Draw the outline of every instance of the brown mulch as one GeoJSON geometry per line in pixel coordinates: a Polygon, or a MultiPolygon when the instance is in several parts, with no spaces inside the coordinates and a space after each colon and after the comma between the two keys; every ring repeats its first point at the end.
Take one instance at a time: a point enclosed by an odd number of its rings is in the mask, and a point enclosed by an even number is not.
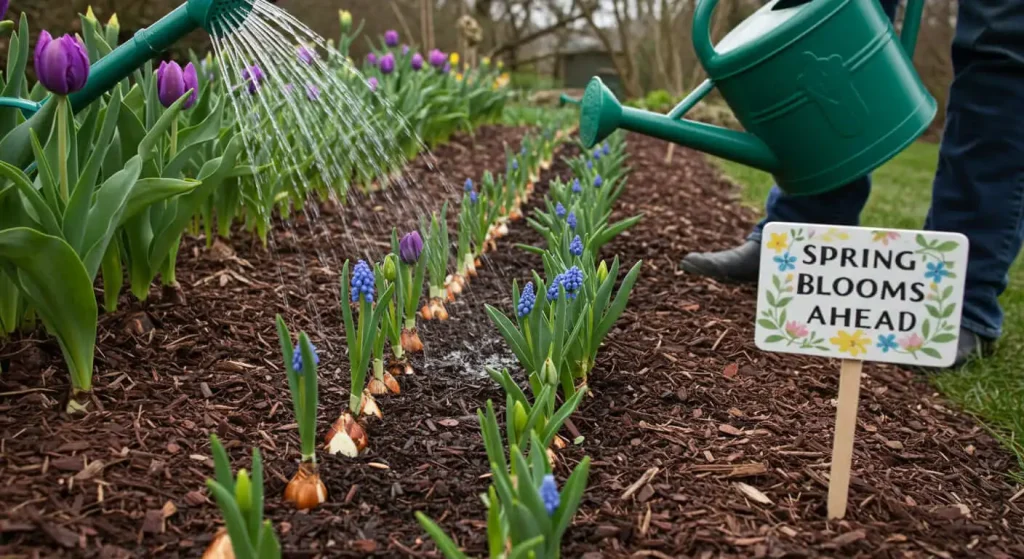
{"type": "MultiPolygon", "coordinates": [[[[477,557],[486,553],[484,508],[477,496],[486,489],[488,469],[475,414],[491,398],[501,411],[505,397],[483,372],[483,366],[519,368],[481,308],[485,302],[508,308],[511,282],[541,268],[538,259],[511,245],[540,241],[523,221],[516,222],[461,298],[448,305],[451,321],[421,323],[426,352],[415,361],[417,375],[399,377],[403,393],[379,399],[385,419],[369,422],[370,449],[356,461],[320,454],[329,501],[310,513],[292,511],[279,498],[296,465],[298,439],[274,328],[274,313],[282,313],[292,329],[308,331],[321,356],[321,437],[348,400],[348,369],[338,299],[341,261],[382,254],[392,225],[402,231],[443,199],[457,200],[463,178],[504,169],[503,140],[518,148],[519,130],[488,128],[434,150],[448,185],[420,159],[408,172],[418,186],[387,193],[277,229],[267,252],[243,233],[208,251],[201,239],[184,242],[177,267],[185,302],[176,304],[155,288],[148,304],[122,297],[122,310],[102,317],[95,384],[100,411],[71,422],[61,412],[67,381],[57,345],[38,334],[0,346],[7,367],[0,384],[0,555],[60,557],[199,557],[219,524],[219,512],[203,487],[212,470],[208,440],[213,431],[228,445],[234,468],[248,467],[251,448],[259,445],[266,467],[267,514],[280,534],[287,556],[438,556],[412,513],[422,509],[477,557]]],[[[625,268],[643,258],[643,269],[629,306],[605,344],[590,382],[592,393],[571,420],[585,440],[561,453],[570,468],[586,453],[595,462],[581,509],[565,540],[565,557],[1024,556],[1024,514],[1006,473],[1015,466],[1009,455],[975,424],[948,409],[922,377],[894,367],[865,367],[849,513],[842,523],[824,520],[838,365],[818,359],[760,353],[753,345],[754,289],[719,284],[679,273],[677,260],[688,251],[724,248],[740,240],[755,216],[731,199],[731,189],[698,154],[677,150],[672,164],[663,164],[665,143],[631,135],[630,185],[616,208],[616,218],[644,212],[642,223],[605,247],[606,257],[619,254],[625,268]]],[[[539,182],[537,204],[548,176],[568,172],[560,163],[539,182]]]]}

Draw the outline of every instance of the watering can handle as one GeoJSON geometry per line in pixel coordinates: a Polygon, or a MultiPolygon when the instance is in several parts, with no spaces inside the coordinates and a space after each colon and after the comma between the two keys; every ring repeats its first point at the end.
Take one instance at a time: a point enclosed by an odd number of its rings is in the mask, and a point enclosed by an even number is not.
{"type": "MultiPolygon", "coordinates": [[[[697,0],[692,28],[692,40],[695,51],[704,68],[709,71],[720,62],[721,56],[715,49],[711,42],[711,25],[713,12],[719,0],[697,0]]],[[[913,59],[924,6],[924,0],[907,0],[900,39],[903,48],[909,58],[913,59]]]]}

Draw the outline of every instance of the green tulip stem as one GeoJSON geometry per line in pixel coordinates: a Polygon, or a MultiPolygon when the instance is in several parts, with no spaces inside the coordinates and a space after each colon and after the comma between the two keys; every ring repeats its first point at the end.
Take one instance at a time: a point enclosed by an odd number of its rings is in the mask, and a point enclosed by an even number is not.
{"type": "Polygon", "coordinates": [[[67,160],[68,158],[68,139],[67,96],[57,96],[58,106],[57,110],[58,116],[58,151],[60,182],[60,193],[62,201],[67,202],[70,196],[69,189],[69,177],[67,160]]]}
{"type": "Polygon", "coordinates": [[[178,142],[178,120],[174,119],[171,124],[171,129],[170,133],[171,137],[170,144],[170,159],[172,159],[176,156],[177,152],[178,142]]]}

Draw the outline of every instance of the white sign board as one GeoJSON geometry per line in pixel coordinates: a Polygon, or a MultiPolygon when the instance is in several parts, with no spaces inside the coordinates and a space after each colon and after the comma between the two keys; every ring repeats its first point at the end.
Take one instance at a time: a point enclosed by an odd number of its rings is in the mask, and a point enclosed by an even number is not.
{"type": "Polygon", "coordinates": [[[951,365],[955,359],[961,316],[969,242],[964,235],[954,233],[825,226],[771,221],[763,230],[757,304],[756,345],[764,351],[802,354],[869,361],[942,367],[951,365]]]}

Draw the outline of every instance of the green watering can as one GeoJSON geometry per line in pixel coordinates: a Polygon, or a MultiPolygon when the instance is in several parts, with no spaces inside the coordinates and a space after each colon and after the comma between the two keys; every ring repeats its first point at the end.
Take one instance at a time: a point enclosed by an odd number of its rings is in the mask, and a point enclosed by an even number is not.
{"type": "Polygon", "coordinates": [[[710,24],[717,0],[697,0],[692,32],[694,49],[709,78],[666,115],[623,107],[597,76],[591,79],[581,103],[580,137],[588,149],[619,128],[663,139],[771,173],[782,190],[791,195],[809,195],[833,190],[876,169],[915,141],[930,125],[938,109],[935,99],[927,92],[911,62],[925,0],[908,0],[901,38],[898,42],[892,24],[876,0],[772,0],[726,35],[717,45],[711,45],[710,24]],[[747,132],[740,132],[680,118],[716,86],[747,132]]]}
{"type": "MultiPolygon", "coordinates": [[[[189,0],[172,12],[149,27],[138,31],[131,40],[123,44],[91,66],[89,78],[83,89],[69,96],[70,105],[76,112],[86,107],[129,76],[148,61],[192,32],[200,28],[211,34],[222,36],[231,33],[238,24],[248,16],[255,0],[189,0]]],[[[15,107],[32,116],[23,126],[21,132],[27,135],[27,128],[36,129],[38,134],[52,122],[53,111],[41,111],[42,107],[49,101],[49,97],[38,103],[28,100],[12,98],[0,98],[0,107],[15,107]]],[[[0,160],[22,167],[32,157],[29,149],[17,154],[10,150],[0,154],[0,160]]]]}

